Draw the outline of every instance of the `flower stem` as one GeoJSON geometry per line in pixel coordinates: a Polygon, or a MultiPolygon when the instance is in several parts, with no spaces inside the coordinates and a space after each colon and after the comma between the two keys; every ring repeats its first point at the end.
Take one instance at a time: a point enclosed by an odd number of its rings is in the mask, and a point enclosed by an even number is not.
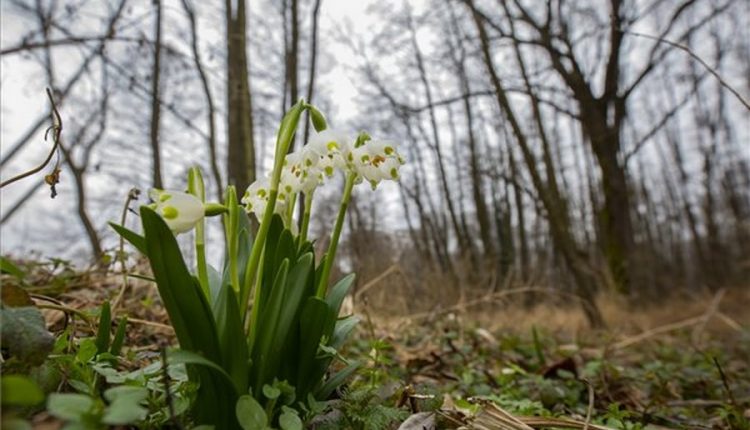
{"type": "MultiPolygon", "coordinates": [[[[196,262],[198,278],[201,288],[209,303],[211,299],[208,279],[206,258],[205,251],[205,219],[201,219],[196,226],[195,231],[195,238],[196,262]]],[[[188,173],[188,192],[199,198],[204,205],[205,203],[205,186],[199,167],[191,167],[188,173]]]]}
{"type": "Polygon", "coordinates": [[[311,212],[313,196],[314,196],[314,190],[307,194],[304,195],[304,210],[300,232],[299,236],[300,238],[299,242],[301,247],[305,243],[309,227],[311,212]]]}
{"type": "MultiPolygon", "coordinates": [[[[301,114],[305,108],[304,100],[300,100],[290,109],[282,120],[277,137],[276,149],[274,161],[274,167],[269,187],[269,196],[266,209],[257,232],[246,267],[245,277],[239,294],[240,299],[241,315],[246,315],[248,306],[250,291],[256,276],[259,276],[258,267],[272,219],[278,195],[278,188],[280,180],[285,156],[294,137],[301,114]]],[[[257,314],[257,301],[252,310],[252,314],[257,314]]],[[[259,283],[254,296],[259,297],[259,283]]],[[[251,315],[251,321],[256,321],[257,315],[251,315]]],[[[251,326],[249,330],[256,330],[256,326],[251,326]]]]}
{"type": "Polygon", "coordinates": [[[326,256],[320,282],[317,287],[316,295],[320,298],[324,298],[326,294],[330,272],[335,256],[346,213],[355,181],[356,177],[356,173],[351,172],[347,174],[344,190],[341,201],[339,210],[329,246],[326,256]]]}
{"type": "Polygon", "coordinates": [[[224,216],[225,228],[225,232],[227,244],[227,259],[229,268],[230,280],[231,286],[238,295],[241,292],[237,257],[238,256],[239,238],[238,232],[239,230],[239,212],[241,209],[237,202],[236,189],[232,186],[227,186],[225,193],[225,203],[228,208],[228,213],[224,216]]]}

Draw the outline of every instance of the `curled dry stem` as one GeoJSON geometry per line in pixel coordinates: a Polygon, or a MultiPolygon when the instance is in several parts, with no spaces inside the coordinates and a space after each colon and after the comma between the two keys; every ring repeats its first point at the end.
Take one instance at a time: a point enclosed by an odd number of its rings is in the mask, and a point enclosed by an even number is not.
{"type": "Polygon", "coordinates": [[[63,127],[62,120],[54,100],[51,90],[47,87],[46,92],[51,104],[53,120],[53,125],[48,128],[45,133],[45,141],[51,132],[53,141],[53,145],[46,159],[38,166],[4,181],[0,182],[0,188],[4,187],[25,178],[35,174],[45,168],[55,154],[59,155],[51,172],[45,176],[45,182],[50,186],[51,192],[51,198],[55,198],[57,194],[55,186],[59,182],[60,168],[60,163],[59,150],[61,146],[60,138],[63,127]]]}

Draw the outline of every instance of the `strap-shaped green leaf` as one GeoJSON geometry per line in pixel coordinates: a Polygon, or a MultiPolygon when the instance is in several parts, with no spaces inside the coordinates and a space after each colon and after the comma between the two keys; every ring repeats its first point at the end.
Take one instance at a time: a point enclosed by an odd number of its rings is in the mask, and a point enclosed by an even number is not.
{"type": "Polygon", "coordinates": [[[314,393],[316,398],[320,400],[325,400],[329,398],[335,389],[339,386],[358,369],[361,367],[361,363],[355,362],[350,364],[332,376],[319,388],[314,393]]]}
{"type": "Polygon", "coordinates": [[[101,307],[101,308],[96,339],[97,353],[102,353],[108,351],[110,342],[111,320],[111,310],[109,301],[105,301],[101,307]]]}
{"type": "Polygon", "coordinates": [[[119,320],[117,324],[117,329],[116,331],[110,347],[110,353],[115,356],[119,355],[124,342],[126,332],[127,322],[127,317],[123,315],[119,320]]]}
{"type": "Polygon", "coordinates": [[[219,344],[221,351],[223,368],[228,372],[238,393],[247,393],[249,357],[240,311],[235,293],[228,283],[224,283],[212,307],[216,321],[219,344]]]}
{"type": "Polygon", "coordinates": [[[143,254],[147,254],[146,247],[146,242],[144,237],[130,230],[123,226],[110,222],[109,224],[117,233],[134,246],[137,250],[143,254]]]}
{"type": "Polygon", "coordinates": [[[279,265],[281,261],[276,264],[276,259],[277,250],[280,240],[281,235],[284,230],[283,222],[280,216],[274,214],[266,238],[263,256],[262,271],[263,275],[261,292],[258,303],[262,308],[267,301],[271,291],[279,265]]]}
{"type": "MultiPolygon", "coordinates": [[[[297,329],[303,303],[309,286],[312,282],[313,262],[313,254],[306,254],[299,259],[289,272],[286,284],[281,292],[283,296],[280,301],[281,305],[278,312],[276,325],[273,335],[273,340],[269,345],[267,355],[270,366],[266,367],[266,381],[270,381],[282,371],[289,372],[288,366],[283,365],[289,362],[296,363],[298,357],[296,353],[298,344],[291,345],[292,341],[298,342],[297,336],[291,336],[292,328],[297,329]]],[[[272,297],[268,304],[274,303],[277,298],[272,297]]],[[[284,380],[285,375],[278,379],[284,380]]]]}
{"type": "Polygon", "coordinates": [[[332,335],[328,344],[335,349],[339,349],[344,343],[348,337],[360,321],[359,317],[353,315],[340,319],[337,321],[332,335]]]}
{"type": "Polygon", "coordinates": [[[263,385],[272,381],[266,378],[272,371],[273,367],[279,365],[270,359],[270,352],[272,343],[277,340],[275,335],[279,317],[283,304],[284,291],[287,281],[289,266],[289,260],[284,260],[280,265],[271,289],[267,303],[261,306],[257,326],[251,328],[255,333],[252,355],[253,365],[251,369],[251,379],[250,384],[253,388],[255,397],[260,398],[261,390],[263,385]]]}
{"type": "Polygon", "coordinates": [[[234,406],[238,395],[234,390],[234,385],[229,375],[216,363],[196,353],[182,349],[172,349],[167,354],[167,361],[170,365],[177,364],[186,364],[190,379],[200,381],[200,386],[193,407],[194,420],[198,424],[209,424],[218,429],[235,429],[239,428],[234,412],[234,406]]]}
{"type": "Polygon", "coordinates": [[[169,365],[180,364],[187,364],[203,366],[209,369],[222,377],[227,382],[231,385],[232,384],[232,380],[229,374],[218,364],[194,352],[183,349],[170,349],[167,353],[167,361],[169,365]]]}
{"type": "Polygon", "coordinates": [[[305,303],[300,318],[300,340],[298,380],[296,386],[296,393],[299,398],[306,398],[307,394],[318,382],[323,375],[319,370],[319,361],[317,357],[318,347],[324,333],[332,331],[336,319],[329,306],[325,301],[313,296],[308,298],[305,303]]]}
{"type": "Polygon", "coordinates": [[[329,290],[325,300],[329,305],[334,313],[338,316],[339,311],[345,297],[353,285],[356,277],[355,274],[349,274],[340,280],[332,287],[329,290]]]}
{"type": "Polygon", "coordinates": [[[221,357],[214,317],[198,282],[189,272],[182,257],[175,236],[159,215],[146,206],[142,206],[140,211],[145,233],[146,249],[161,298],[168,313],[181,347],[187,350],[200,353],[214,362],[221,362],[221,357]]]}

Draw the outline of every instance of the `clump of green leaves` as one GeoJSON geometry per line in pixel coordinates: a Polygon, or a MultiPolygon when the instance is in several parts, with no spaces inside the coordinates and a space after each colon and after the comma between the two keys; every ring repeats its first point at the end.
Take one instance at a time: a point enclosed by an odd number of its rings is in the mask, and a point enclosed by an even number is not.
{"type": "MultiPolygon", "coordinates": [[[[199,386],[192,412],[196,423],[212,425],[219,429],[288,427],[295,425],[298,414],[313,410],[315,402],[326,399],[359,365],[342,358],[338,351],[359,320],[354,317],[338,318],[340,307],[355,279],[352,274],[329,286],[329,278],[352,187],[364,177],[378,183],[367,176],[381,171],[348,169],[344,193],[327,255],[316,261],[311,241],[307,239],[305,221],[300,235],[293,233],[291,220],[296,194],[289,196],[293,186],[283,183],[305,173],[302,168],[336,155],[343,164],[354,163],[336,149],[338,142],[321,141],[323,152],[308,151],[299,166],[290,162],[287,154],[302,112],[312,110],[316,131],[322,132],[326,125],[322,116],[311,106],[300,100],[283,118],[278,134],[274,167],[268,187],[256,190],[248,201],[261,222],[253,237],[246,209],[239,205],[235,189],[228,186],[222,204],[206,203],[202,176],[197,168],[191,169],[188,178],[188,193],[158,190],[152,193],[153,203],[140,208],[143,236],[116,224],[112,226],[118,233],[148,257],[158,289],[180,345],[180,350],[171,352],[169,362],[187,364],[188,379],[199,386]],[[220,215],[224,223],[226,251],[222,272],[208,266],[205,257],[204,216],[220,215]],[[196,270],[189,270],[174,235],[194,228],[195,232],[196,270]],[[344,364],[334,373],[328,373],[329,366],[338,359],[344,364]],[[277,214],[277,201],[285,201],[285,212],[277,214]],[[288,387],[283,396],[274,394],[280,386],[288,387]]],[[[393,164],[390,179],[398,178],[397,169],[403,162],[392,146],[384,143],[366,146],[369,136],[361,134],[350,150],[380,149],[375,167],[382,169],[393,164]]],[[[306,205],[305,220],[309,220],[309,209],[306,205]]]]}

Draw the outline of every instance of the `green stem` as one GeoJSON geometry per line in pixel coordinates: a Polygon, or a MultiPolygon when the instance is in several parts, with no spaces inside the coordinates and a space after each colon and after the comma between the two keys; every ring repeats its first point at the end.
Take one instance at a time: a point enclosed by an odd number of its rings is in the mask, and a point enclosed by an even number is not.
{"type": "Polygon", "coordinates": [[[265,252],[265,247],[262,252],[258,269],[258,275],[256,279],[253,302],[253,305],[251,309],[251,314],[248,325],[246,322],[245,331],[248,334],[248,350],[252,352],[255,339],[257,335],[257,322],[259,317],[261,285],[263,280],[264,260],[263,255],[265,252]]]}
{"type": "MultiPolygon", "coordinates": [[[[211,300],[209,289],[208,274],[205,253],[205,220],[203,219],[196,225],[195,232],[196,263],[199,282],[202,290],[207,300],[211,300]]],[[[194,195],[205,205],[205,188],[202,176],[199,167],[191,167],[188,173],[188,192],[194,195]]]]}
{"type": "Polygon", "coordinates": [[[343,195],[341,201],[339,210],[327,253],[319,285],[317,287],[316,295],[320,298],[324,298],[326,294],[330,272],[335,256],[346,213],[355,181],[356,177],[356,173],[351,172],[347,174],[343,195]]]}
{"type": "Polygon", "coordinates": [[[227,186],[225,194],[225,203],[228,208],[228,212],[225,216],[225,230],[227,246],[227,256],[229,269],[230,281],[232,287],[237,294],[241,293],[238,266],[238,258],[239,236],[238,232],[239,228],[239,212],[241,209],[237,202],[236,189],[232,186],[227,186]]]}
{"type": "Polygon", "coordinates": [[[289,197],[287,202],[288,204],[286,210],[285,218],[284,220],[286,228],[291,229],[293,220],[294,210],[296,203],[297,198],[297,194],[295,194],[289,197]]]}
{"type": "MultiPolygon", "coordinates": [[[[306,107],[304,101],[300,99],[290,110],[282,120],[277,137],[276,149],[274,161],[274,167],[269,187],[269,196],[267,206],[259,227],[248,261],[242,287],[240,291],[240,297],[241,315],[246,315],[250,291],[253,282],[258,274],[258,267],[259,263],[273,215],[278,195],[278,188],[282,172],[284,159],[288,151],[289,146],[294,137],[301,114],[306,107]]],[[[257,303],[253,308],[252,313],[257,314],[257,303]]],[[[255,326],[249,328],[255,331],[255,326]]],[[[259,296],[257,290],[255,296],[259,296]]]]}
{"type": "Polygon", "coordinates": [[[304,195],[304,210],[300,232],[299,236],[300,238],[299,242],[301,247],[306,241],[307,235],[309,227],[314,190],[307,194],[304,195]]]}

